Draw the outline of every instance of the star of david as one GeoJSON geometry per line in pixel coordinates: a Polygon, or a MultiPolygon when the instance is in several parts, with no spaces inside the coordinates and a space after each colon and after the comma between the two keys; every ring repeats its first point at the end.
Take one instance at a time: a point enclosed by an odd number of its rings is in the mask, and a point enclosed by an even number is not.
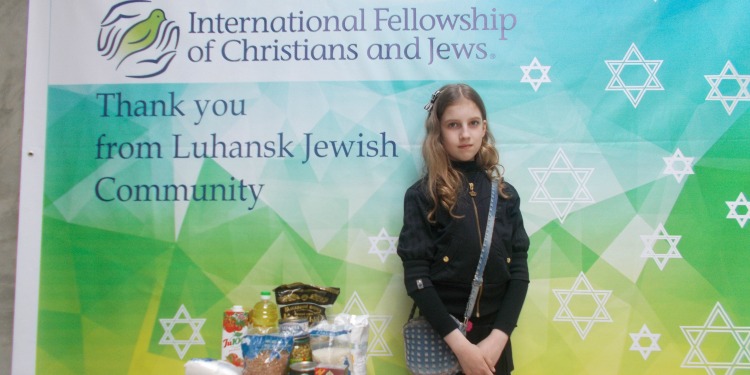
{"type": "Polygon", "coordinates": [[[660,337],[660,334],[655,334],[650,331],[646,324],[644,324],[638,333],[631,333],[629,334],[633,342],[629,350],[634,351],[639,351],[645,361],[648,358],[653,351],[661,351],[658,341],[660,337]],[[641,340],[645,338],[650,340],[650,344],[646,347],[641,344],[641,340]]]}
{"type": "Polygon", "coordinates": [[[717,302],[703,326],[679,326],[690,345],[690,348],[680,367],[685,368],[704,368],[709,375],[732,375],[746,372],[736,370],[750,370],[750,326],[743,327],[735,326],[721,304],[717,302]],[[720,335],[734,339],[738,346],[737,353],[732,356],[722,356],[726,358],[732,358],[731,362],[712,358],[709,354],[716,351],[709,347],[709,353],[704,353],[702,348],[703,342],[710,335],[715,338],[720,335]]]}
{"type": "Polygon", "coordinates": [[[530,202],[535,203],[549,203],[559,220],[563,223],[575,203],[588,203],[595,202],[586,186],[587,182],[594,168],[575,168],[561,148],[556,153],[549,165],[542,168],[530,168],[528,169],[537,184],[537,186],[531,196],[530,202]],[[550,177],[556,175],[570,175],[576,184],[575,188],[570,196],[554,197],[550,193],[546,185],[550,177]]]}
{"type": "Polygon", "coordinates": [[[663,174],[670,174],[674,176],[678,183],[681,183],[685,175],[690,175],[694,174],[692,166],[694,159],[693,157],[685,157],[682,152],[678,147],[675,152],[672,156],[668,157],[664,157],[663,159],[666,164],[665,171],[664,169],[663,174]],[[675,169],[675,163],[683,165],[681,170],[675,169]]]}
{"type": "Polygon", "coordinates": [[[381,229],[378,235],[374,237],[368,237],[370,244],[370,248],[367,254],[377,254],[380,258],[384,264],[388,256],[392,254],[396,254],[396,246],[398,237],[389,236],[385,228],[381,228],[381,229]],[[383,250],[378,246],[381,241],[386,241],[388,245],[387,249],[383,250]]]}
{"type": "Polygon", "coordinates": [[[613,322],[606,309],[605,305],[612,292],[611,290],[595,290],[590,283],[582,271],[577,278],[571,289],[566,290],[562,289],[553,289],[553,292],[560,303],[560,307],[552,321],[567,322],[571,322],[574,326],[581,338],[585,340],[586,337],[595,323],[608,322],[613,322]],[[578,316],[574,314],[570,307],[570,303],[574,297],[580,297],[591,298],[596,304],[594,311],[588,316],[578,316]]]}
{"type": "Polygon", "coordinates": [[[664,60],[645,60],[635,43],[632,43],[622,60],[604,60],[613,75],[608,84],[605,90],[610,91],[623,91],[626,95],[634,107],[638,106],[646,91],[660,91],[664,89],[657,77],[656,74],[664,60]],[[640,84],[626,84],[622,78],[621,75],[625,67],[640,66],[646,70],[648,76],[644,82],[640,84]]]}
{"type": "Polygon", "coordinates": [[[526,66],[521,66],[524,75],[521,80],[522,83],[526,82],[530,83],[535,92],[536,92],[542,83],[547,83],[551,81],[548,75],[549,70],[551,66],[542,66],[536,57],[534,57],[530,65],[526,66]],[[538,78],[531,78],[530,72],[534,70],[538,70],[541,72],[541,76],[538,78]]]}
{"type": "Polygon", "coordinates": [[[750,101],[750,93],[748,90],[748,85],[750,82],[750,75],[740,75],[730,61],[727,61],[722,71],[719,75],[706,75],[704,76],[711,86],[711,89],[705,100],[720,101],[729,115],[731,115],[738,101],[750,101]],[[739,86],[739,89],[735,95],[724,95],[720,90],[720,86],[723,80],[735,80],[739,86]]]}
{"type": "Polygon", "coordinates": [[[655,232],[651,235],[641,235],[641,238],[644,244],[644,249],[641,255],[644,258],[653,258],[660,270],[663,270],[670,258],[677,259],[683,258],[676,247],[682,236],[673,236],[668,234],[661,222],[655,232]],[[654,249],[655,243],[660,240],[668,241],[669,249],[666,253],[656,253],[654,249]]]}
{"type": "Polygon", "coordinates": [[[181,305],[174,317],[170,319],[159,319],[159,320],[165,332],[159,341],[159,345],[172,345],[175,349],[180,359],[182,359],[192,344],[201,345],[206,345],[200,333],[200,330],[207,319],[192,319],[184,305],[181,305]],[[175,338],[172,332],[173,328],[178,324],[188,324],[192,329],[192,333],[189,339],[185,340],[179,340],[175,338]]]}
{"type": "Polygon", "coordinates": [[[369,332],[367,356],[394,356],[384,337],[385,332],[393,316],[381,315],[370,315],[364,304],[356,291],[355,291],[347,302],[342,313],[352,315],[358,314],[368,316],[369,332]]]}
{"type": "Polygon", "coordinates": [[[741,192],[738,197],[735,201],[727,201],[725,202],[728,206],[730,210],[729,214],[727,215],[727,219],[736,219],[742,229],[750,218],[750,204],[745,196],[743,192],[741,192]],[[745,208],[745,213],[740,215],[737,211],[737,207],[744,206],[745,208]]]}

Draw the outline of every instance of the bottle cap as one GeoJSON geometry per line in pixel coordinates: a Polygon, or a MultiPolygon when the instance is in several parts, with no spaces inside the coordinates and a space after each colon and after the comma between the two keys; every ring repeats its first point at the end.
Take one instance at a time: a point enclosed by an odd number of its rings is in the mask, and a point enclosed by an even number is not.
{"type": "Polygon", "coordinates": [[[235,312],[243,312],[244,310],[242,306],[240,305],[233,305],[232,309],[231,310],[235,312]]]}
{"type": "Polygon", "coordinates": [[[261,299],[270,299],[271,295],[272,294],[268,291],[262,291],[261,294],[261,299]]]}

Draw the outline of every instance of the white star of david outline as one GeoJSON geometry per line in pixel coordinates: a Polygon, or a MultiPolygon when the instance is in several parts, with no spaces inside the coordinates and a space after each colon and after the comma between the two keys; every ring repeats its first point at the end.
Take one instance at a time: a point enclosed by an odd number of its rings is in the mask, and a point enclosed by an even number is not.
{"type": "Polygon", "coordinates": [[[750,218],[750,204],[744,194],[744,192],[740,192],[738,198],[734,201],[725,201],[730,210],[726,218],[729,219],[736,219],[741,228],[744,228],[745,225],[750,218]],[[737,209],[738,206],[743,206],[747,209],[745,213],[741,215],[738,214],[737,209]]]}
{"type": "Polygon", "coordinates": [[[392,316],[384,315],[370,315],[364,304],[356,291],[355,291],[346,303],[342,313],[352,315],[356,313],[368,316],[369,330],[367,356],[394,356],[384,337],[386,330],[392,319],[392,316]]]}
{"type": "Polygon", "coordinates": [[[642,235],[640,236],[644,244],[644,249],[641,255],[642,258],[653,258],[659,269],[663,271],[669,259],[681,259],[682,257],[677,247],[677,245],[681,239],[681,236],[677,235],[669,235],[661,222],[652,235],[642,235]],[[670,247],[669,250],[663,254],[654,252],[654,246],[658,240],[666,240],[670,247]]]}
{"type": "Polygon", "coordinates": [[[549,203],[561,223],[563,223],[575,203],[588,203],[595,202],[586,186],[586,184],[595,168],[575,168],[572,164],[563,150],[559,148],[548,166],[541,168],[528,168],[537,185],[528,202],[535,203],[549,203]],[[552,174],[570,174],[578,185],[570,197],[552,197],[545,184],[552,174]]]}
{"type": "Polygon", "coordinates": [[[377,254],[380,258],[382,263],[386,263],[385,262],[388,256],[392,254],[396,254],[397,250],[396,248],[397,244],[398,237],[393,237],[388,234],[385,228],[381,228],[381,229],[377,236],[372,237],[368,237],[370,244],[370,248],[367,254],[377,254]],[[379,241],[387,241],[388,247],[386,250],[382,250],[378,247],[379,241]]]}
{"type": "Polygon", "coordinates": [[[200,333],[200,330],[207,319],[192,319],[183,303],[180,307],[174,317],[170,319],[159,319],[160,322],[165,332],[159,341],[159,345],[172,345],[175,349],[180,359],[182,359],[192,344],[201,345],[206,345],[200,333]],[[192,333],[189,339],[185,340],[176,340],[171,330],[178,324],[188,324],[192,329],[192,333]]]}
{"type": "Polygon", "coordinates": [[[645,60],[635,43],[632,43],[622,60],[604,60],[613,75],[605,89],[607,91],[623,91],[630,101],[632,105],[636,108],[643,97],[646,91],[662,91],[664,89],[657,77],[656,74],[664,60],[645,60]],[[642,85],[629,85],[624,82],[620,75],[626,66],[642,66],[648,74],[648,77],[642,85]]]}
{"type": "Polygon", "coordinates": [[[734,375],[736,370],[750,370],[750,326],[741,327],[735,326],[721,304],[717,302],[703,326],[679,326],[691,347],[680,366],[684,368],[703,368],[711,375],[734,375]],[[728,335],[736,341],[738,349],[731,362],[710,360],[702,350],[703,341],[708,334],[714,334],[728,335]]]}
{"type": "Polygon", "coordinates": [[[552,321],[565,322],[571,322],[582,339],[585,340],[588,334],[595,323],[608,322],[613,322],[606,309],[605,305],[612,292],[611,290],[595,290],[590,283],[582,271],[577,278],[571,289],[553,289],[553,293],[560,303],[560,307],[552,321]],[[573,296],[589,296],[593,299],[597,306],[590,316],[575,316],[571,310],[569,304],[573,296]]]}
{"type": "Polygon", "coordinates": [[[692,167],[694,161],[694,157],[685,157],[682,152],[678,147],[673,155],[669,157],[663,157],[666,166],[662,174],[670,174],[674,176],[678,183],[681,183],[683,179],[686,175],[690,175],[694,174],[692,167]],[[675,163],[682,163],[682,170],[675,170],[675,163]]]}
{"type": "Polygon", "coordinates": [[[748,90],[748,85],[750,82],[750,75],[740,75],[729,59],[719,75],[704,75],[705,78],[711,86],[711,89],[705,100],[708,101],[720,101],[729,115],[731,115],[739,100],[740,101],[750,101],[750,93],[748,90]],[[736,95],[727,96],[722,93],[721,92],[719,87],[723,80],[735,80],[739,86],[739,89],[736,95]],[[727,74],[727,72],[731,72],[731,74],[727,74]]]}
{"type": "Polygon", "coordinates": [[[655,351],[661,351],[658,341],[661,335],[659,334],[652,333],[645,323],[638,333],[631,333],[629,334],[633,342],[629,350],[632,351],[639,351],[644,360],[647,360],[651,353],[655,351]],[[642,346],[640,340],[644,338],[649,339],[651,343],[646,347],[642,346]]]}
{"type": "Polygon", "coordinates": [[[520,82],[524,83],[529,82],[536,93],[542,83],[547,83],[551,82],[551,81],[548,75],[551,66],[542,66],[535,56],[530,65],[526,66],[520,66],[523,72],[523,76],[520,82]],[[541,72],[541,76],[535,79],[530,77],[530,72],[533,70],[538,70],[541,72]]]}

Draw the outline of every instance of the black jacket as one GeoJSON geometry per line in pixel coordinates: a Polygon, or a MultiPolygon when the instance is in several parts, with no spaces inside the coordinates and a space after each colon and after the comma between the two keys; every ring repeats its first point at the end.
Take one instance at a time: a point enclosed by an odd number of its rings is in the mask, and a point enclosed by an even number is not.
{"type": "MultiPolygon", "coordinates": [[[[440,206],[436,211],[436,223],[430,223],[426,217],[433,205],[425,189],[424,179],[417,182],[406,191],[404,202],[404,222],[399,239],[398,254],[403,262],[406,291],[415,301],[420,311],[443,337],[456,328],[456,324],[449,316],[463,317],[480,254],[486,224],[490,198],[491,180],[473,162],[463,163],[454,163],[454,167],[461,171],[465,178],[465,185],[460,191],[454,213],[462,217],[456,219],[440,206]],[[468,182],[474,183],[477,214],[468,191],[468,182]],[[481,236],[477,227],[478,217],[481,236]]],[[[481,320],[491,318],[493,326],[510,335],[516,325],[528,286],[529,278],[527,260],[529,241],[523,225],[518,194],[512,185],[504,183],[504,191],[509,198],[499,197],[490,252],[484,274],[484,282],[471,319],[481,320]]]]}

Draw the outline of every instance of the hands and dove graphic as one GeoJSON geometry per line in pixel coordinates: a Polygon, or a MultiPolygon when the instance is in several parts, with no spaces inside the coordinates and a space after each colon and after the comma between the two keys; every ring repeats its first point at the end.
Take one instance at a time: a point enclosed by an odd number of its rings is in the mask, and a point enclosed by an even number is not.
{"type": "Polygon", "coordinates": [[[162,9],[150,9],[146,6],[150,1],[124,1],[113,6],[101,22],[98,44],[98,50],[106,59],[117,61],[116,70],[122,70],[128,78],[146,78],[158,75],[165,71],[176,55],[176,50],[179,39],[179,30],[174,21],[168,20],[165,13],[162,9]],[[145,13],[149,15],[144,18],[145,13]]]}

